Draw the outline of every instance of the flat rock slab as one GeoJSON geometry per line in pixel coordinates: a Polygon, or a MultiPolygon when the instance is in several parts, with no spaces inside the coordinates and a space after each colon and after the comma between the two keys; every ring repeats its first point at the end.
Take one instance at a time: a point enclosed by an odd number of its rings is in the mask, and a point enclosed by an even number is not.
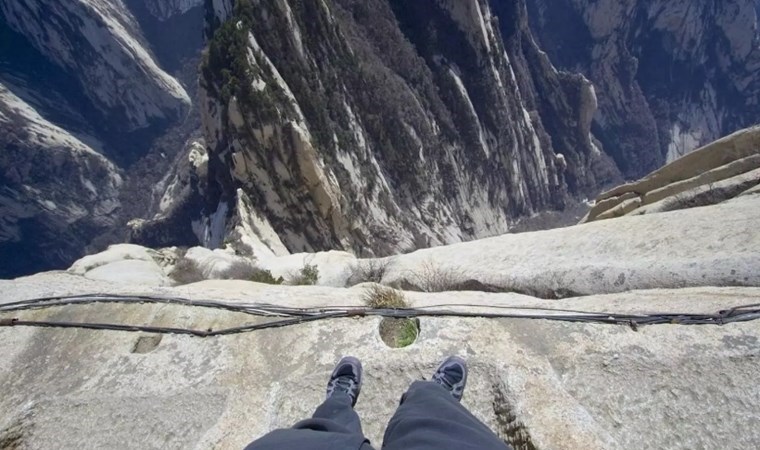
{"type": "Polygon", "coordinates": [[[443,280],[443,286],[455,287],[473,281],[497,291],[517,291],[545,297],[613,293],[639,289],[676,288],[695,286],[760,286],[760,196],[744,196],[727,203],[707,207],[595,222],[567,228],[520,234],[509,234],[487,239],[422,250],[388,259],[390,267],[382,282],[402,286],[422,288],[431,281],[443,280]]]}
{"type": "MultiPolygon", "coordinates": [[[[337,358],[350,353],[365,362],[365,384],[357,408],[368,436],[379,449],[385,427],[409,382],[429,376],[443,357],[456,353],[468,358],[472,373],[463,403],[500,435],[526,449],[708,448],[745,449],[760,441],[760,391],[755,383],[760,375],[760,321],[714,326],[659,325],[638,327],[521,319],[421,318],[421,334],[412,346],[390,350],[379,337],[379,317],[326,320],[289,327],[213,338],[72,329],[0,328],[0,352],[5,362],[0,367],[0,442],[14,442],[17,448],[204,448],[237,449],[274,428],[288,426],[310,415],[323,398],[326,380],[337,358]]],[[[649,291],[552,301],[511,294],[461,293],[409,294],[410,301],[418,307],[437,305],[474,311],[493,306],[511,306],[640,311],[670,308],[684,312],[715,309],[760,301],[758,288],[701,288],[696,289],[649,291]]],[[[217,329],[256,321],[245,314],[195,307],[133,303],[125,305],[97,304],[0,313],[0,317],[114,322],[217,329]]],[[[358,305],[363,289],[269,286],[249,282],[215,281],[179,288],[151,288],[140,291],[244,303],[264,302],[292,306],[358,305]]],[[[127,288],[60,272],[0,283],[5,303],[46,293],[128,293],[127,288]]]]}

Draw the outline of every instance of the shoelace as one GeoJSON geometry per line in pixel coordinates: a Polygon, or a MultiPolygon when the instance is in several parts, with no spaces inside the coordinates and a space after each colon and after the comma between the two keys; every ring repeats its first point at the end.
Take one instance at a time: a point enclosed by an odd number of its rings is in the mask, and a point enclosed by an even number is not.
{"type": "Polygon", "coordinates": [[[433,380],[434,380],[445,385],[449,390],[453,390],[454,387],[452,383],[446,378],[445,373],[437,373],[433,375],[433,380]]]}
{"type": "Polygon", "coordinates": [[[336,379],[334,383],[334,390],[339,390],[344,391],[351,394],[351,390],[355,384],[354,380],[348,377],[343,376],[336,379]]]}

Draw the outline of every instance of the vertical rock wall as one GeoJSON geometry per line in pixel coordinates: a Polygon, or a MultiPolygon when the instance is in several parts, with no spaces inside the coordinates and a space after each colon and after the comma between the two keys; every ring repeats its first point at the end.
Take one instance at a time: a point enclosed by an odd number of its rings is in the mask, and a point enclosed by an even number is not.
{"type": "MultiPolygon", "coordinates": [[[[506,232],[513,218],[562,205],[570,195],[585,195],[615,173],[592,142],[589,121],[596,105],[593,88],[582,76],[558,72],[536,45],[529,30],[524,3],[487,2],[351,0],[313,1],[262,0],[239,3],[231,19],[217,28],[202,69],[202,109],[209,152],[209,185],[205,222],[221,204],[235,204],[240,188],[291,251],[343,248],[369,254],[385,254],[418,247],[461,241],[506,232]]],[[[228,216],[228,232],[247,219],[232,210],[228,216]]]]}

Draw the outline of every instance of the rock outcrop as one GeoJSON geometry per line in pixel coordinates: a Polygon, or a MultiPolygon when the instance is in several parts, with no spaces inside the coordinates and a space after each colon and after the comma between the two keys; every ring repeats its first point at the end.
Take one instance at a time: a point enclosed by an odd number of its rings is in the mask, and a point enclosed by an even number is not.
{"type": "Polygon", "coordinates": [[[212,170],[203,214],[205,246],[241,235],[240,224],[247,220],[235,205],[248,204],[270,236],[273,230],[289,252],[338,248],[366,254],[381,254],[505,233],[518,218],[565,205],[621,178],[642,176],[683,154],[752,123],[758,118],[758,43],[755,7],[750,0],[736,0],[716,8],[684,2],[585,2],[581,1],[497,2],[481,1],[411,3],[378,0],[360,5],[344,1],[325,2],[312,9],[285,1],[257,2],[255,8],[232,8],[232,2],[211,2],[208,10],[219,14],[209,25],[216,32],[202,76],[204,120],[212,170]],[[225,217],[223,228],[210,233],[209,223],[221,224],[220,211],[225,217]],[[534,34],[548,51],[548,56],[538,47],[534,34]],[[303,15],[320,18],[314,26],[303,15]]]}
{"type": "Polygon", "coordinates": [[[643,175],[703,143],[750,124],[758,117],[757,1],[733,0],[712,6],[683,1],[484,0],[411,2],[398,0],[244,1],[222,0],[74,0],[70,1],[22,0],[0,4],[2,111],[14,109],[18,98],[40,118],[0,124],[2,145],[33,149],[39,142],[15,132],[43,122],[48,136],[70,134],[50,152],[6,151],[0,171],[11,180],[0,192],[2,204],[39,203],[30,192],[82,207],[59,209],[54,220],[36,207],[8,207],[0,236],[36,236],[18,241],[0,240],[2,254],[55,254],[32,263],[27,256],[0,270],[2,277],[28,273],[48,261],[48,267],[65,267],[77,256],[126,239],[149,246],[233,245],[241,255],[281,256],[290,252],[342,249],[367,257],[496,235],[534,222],[526,220],[548,210],[565,212],[606,188],[643,175]],[[55,183],[49,179],[19,184],[14,168],[34,166],[54,170],[73,184],[50,192],[55,183]],[[204,31],[209,44],[200,79],[202,94],[196,102],[197,70],[204,31]],[[81,158],[72,138],[103,158],[81,158]],[[189,159],[200,152],[209,156],[201,171],[189,159]],[[99,190],[91,195],[84,179],[99,190]]]}
{"type": "Polygon", "coordinates": [[[275,0],[258,2],[255,7],[240,2],[233,16],[216,30],[202,68],[202,108],[209,155],[209,190],[205,195],[203,244],[215,248],[247,220],[238,205],[250,205],[262,227],[274,231],[289,252],[339,248],[366,254],[381,254],[504,233],[514,218],[550,208],[561,208],[568,199],[586,194],[616,178],[616,171],[591,138],[590,127],[596,104],[593,86],[581,76],[558,72],[533,41],[523,1],[508,6],[501,2],[432,2],[428,4],[377,0],[360,3],[338,0],[311,5],[275,0]]]}
{"type": "MultiPolygon", "coordinates": [[[[663,325],[638,328],[547,321],[423,318],[417,343],[403,350],[386,348],[378,334],[379,318],[352,318],[310,323],[294,327],[210,339],[122,332],[17,328],[0,328],[0,346],[7,361],[0,370],[0,384],[6,394],[0,400],[0,442],[13,436],[20,448],[59,447],[181,448],[238,448],[276,427],[286,427],[310,415],[322,399],[324,383],[335,360],[345,353],[362,358],[367,377],[357,408],[368,436],[379,449],[384,428],[408,383],[429,375],[444,355],[456,353],[468,358],[472,371],[463,403],[517,449],[623,449],[638,446],[679,449],[719,446],[728,449],[749,448],[760,437],[754,424],[760,399],[752,385],[759,374],[757,363],[758,322],[702,327],[663,325]]],[[[250,323],[250,315],[182,306],[147,305],[77,306],[0,315],[46,320],[76,316],[78,320],[103,321],[214,329],[250,323]]],[[[227,286],[197,285],[190,291],[159,291],[164,295],[180,295],[202,299],[205,294],[232,304],[266,302],[287,306],[356,305],[362,290],[301,290],[298,303],[289,301],[295,288],[261,287],[241,282],[227,286]]],[[[673,301],[709,312],[759,297],[758,290],[645,291],[648,299],[623,295],[615,298],[632,312],[672,310],[673,301]]],[[[118,291],[108,285],[70,280],[72,276],[37,276],[3,289],[15,293],[3,301],[27,298],[43,283],[69,292],[118,291]]],[[[420,294],[411,297],[415,306],[464,302],[478,304],[471,294],[458,292],[456,296],[420,294]]],[[[491,306],[528,306],[518,298],[493,293],[488,301],[491,306]]],[[[585,308],[574,301],[548,308],[585,308]]]]}
{"type": "Polygon", "coordinates": [[[719,2],[695,2],[687,0],[536,0],[528,3],[533,31],[553,62],[562,69],[581,72],[594,83],[599,101],[599,108],[594,119],[593,131],[628,179],[639,178],[691,151],[738,130],[756,124],[760,113],[760,34],[758,26],[758,0],[734,0],[719,2]]]}
{"type": "Polygon", "coordinates": [[[154,185],[151,210],[156,212],[150,219],[133,219],[127,224],[130,229],[130,241],[148,247],[189,246],[200,242],[193,227],[193,221],[197,214],[197,205],[202,203],[201,193],[206,191],[208,167],[208,157],[202,140],[190,142],[184,151],[178,154],[169,171],[154,185]]]}
{"type": "MultiPolygon", "coordinates": [[[[328,252],[280,256],[262,253],[250,262],[259,268],[271,271],[274,277],[289,277],[307,264],[316,266],[320,274],[318,285],[339,287],[369,280],[413,290],[472,290],[492,292],[519,292],[546,299],[617,293],[636,290],[718,286],[760,286],[760,231],[756,228],[760,217],[760,196],[747,194],[730,201],[707,207],[599,221],[576,226],[545,231],[504,235],[477,241],[438,247],[380,259],[358,259],[345,252],[328,252]],[[373,280],[362,277],[368,264],[379,268],[373,280]]],[[[203,266],[224,265],[235,252],[228,246],[225,254],[205,250],[203,266]],[[208,259],[214,254],[219,255],[215,262],[208,259]]],[[[156,260],[163,268],[159,275],[171,273],[173,262],[156,260]]],[[[106,253],[100,260],[111,261],[111,253],[106,253]]]]}
{"type": "Polygon", "coordinates": [[[90,243],[88,237],[105,231],[115,226],[119,205],[119,190],[123,182],[121,172],[106,158],[93,148],[85,136],[76,136],[44,119],[33,105],[17,96],[4,85],[0,79],[0,197],[0,278],[11,277],[20,273],[31,273],[48,269],[52,266],[65,267],[82,255],[83,248],[90,243]]]}
{"type": "Polygon", "coordinates": [[[54,268],[65,268],[88,250],[125,238],[124,223],[133,217],[152,216],[149,186],[157,182],[193,131],[189,124],[198,113],[187,115],[195,89],[186,88],[183,64],[195,78],[194,58],[199,59],[203,15],[198,2],[174,2],[179,9],[165,23],[173,32],[157,37],[155,24],[159,19],[151,17],[143,0],[71,1],[24,0],[0,3],[0,136],[0,202],[4,211],[0,224],[0,277],[11,277],[54,268]],[[141,161],[149,155],[151,162],[141,161]],[[192,33],[196,39],[184,37],[192,33]]]}
{"type": "Polygon", "coordinates": [[[96,109],[112,123],[127,131],[144,128],[157,121],[180,117],[190,107],[190,98],[178,81],[159,68],[149,52],[137,25],[129,11],[120,0],[49,2],[41,0],[21,0],[10,2],[3,2],[1,8],[8,26],[27,37],[36,50],[67,72],[75,74],[84,93],[96,109]]]}
{"type": "MultiPolygon", "coordinates": [[[[468,359],[471,371],[463,404],[516,449],[623,449],[635,447],[684,449],[716,447],[732,449],[749,448],[760,438],[756,425],[760,396],[754,384],[760,372],[757,362],[760,322],[699,326],[669,324],[637,327],[524,319],[420,318],[420,334],[414,344],[401,350],[385,347],[378,333],[380,317],[338,319],[214,338],[73,329],[0,328],[0,348],[6,362],[0,368],[0,443],[13,442],[16,448],[239,448],[274,428],[290,426],[309,415],[322,400],[325,382],[336,359],[348,353],[362,359],[367,377],[356,409],[363,420],[365,433],[379,449],[386,424],[410,382],[429,375],[444,355],[459,354],[468,359]]],[[[468,312],[503,312],[536,315],[536,308],[604,313],[710,313],[760,300],[760,290],[749,288],[706,288],[639,292],[546,302],[515,294],[451,293],[407,293],[407,300],[414,306],[468,312]]],[[[0,281],[4,294],[2,303],[50,295],[102,293],[156,295],[220,301],[230,306],[260,303],[289,307],[360,307],[364,289],[274,287],[244,281],[205,282],[186,288],[138,289],[60,273],[39,275],[15,281],[0,281]]],[[[148,303],[96,304],[0,312],[0,319],[100,322],[207,330],[248,325],[266,320],[222,309],[148,303]]]]}
{"type": "Polygon", "coordinates": [[[716,204],[741,196],[755,194],[760,183],[760,125],[739,132],[710,144],[671,163],[636,182],[621,185],[599,196],[584,221],[602,220],[627,215],[639,215],[716,204]]]}

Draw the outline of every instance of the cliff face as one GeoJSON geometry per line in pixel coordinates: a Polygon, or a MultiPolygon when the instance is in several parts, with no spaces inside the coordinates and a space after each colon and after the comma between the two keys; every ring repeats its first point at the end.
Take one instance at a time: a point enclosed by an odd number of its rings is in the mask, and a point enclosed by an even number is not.
{"type": "Polygon", "coordinates": [[[532,27],[554,63],[567,70],[580,71],[595,84],[599,100],[599,109],[594,118],[594,132],[628,178],[637,178],[703,145],[757,122],[760,112],[760,43],[758,36],[757,15],[760,4],[757,0],[706,1],[670,0],[640,1],[636,0],[537,0],[529,3],[532,27]]]}
{"type": "Polygon", "coordinates": [[[174,2],[176,9],[150,12],[157,3],[146,0],[69,1],[23,0],[0,3],[0,187],[0,278],[65,267],[81,256],[92,242],[105,234],[118,241],[125,213],[148,212],[147,206],[154,174],[179,151],[188,131],[175,129],[172,139],[160,140],[163,135],[187,121],[195,81],[182,83],[183,68],[195,53],[196,62],[202,43],[203,10],[196,2],[174,2]],[[135,184],[133,179],[138,178],[136,191],[141,198],[123,198],[124,188],[135,184]],[[173,27],[173,35],[158,35],[156,25],[161,20],[173,27]],[[142,159],[152,155],[155,169],[146,170],[142,159]],[[166,144],[172,140],[180,143],[158,148],[154,142],[166,144]],[[171,41],[174,35],[184,42],[171,41]]]}
{"type": "MultiPolygon", "coordinates": [[[[217,27],[201,70],[201,107],[209,153],[209,182],[205,217],[195,225],[205,244],[216,247],[229,237],[252,241],[267,240],[272,252],[341,248],[379,254],[503,233],[515,217],[562,205],[571,196],[585,195],[617,175],[589,134],[596,103],[593,86],[581,76],[559,73],[536,45],[530,32],[524,3],[432,1],[425,2],[336,0],[319,2],[266,1],[239,2],[231,19],[217,27]]],[[[228,2],[214,11],[230,11],[228,2]]]]}
{"type": "Polygon", "coordinates": [[[30,103],[18,97],[1,83],[0,85],[0,201],[0,278],[18,274],[35,272],[57,266],[63,267],[82,254],[82,248],[88,241],[86,236],[96,234],[114,226],[116,213],[120,205],[118,195],[122,182],[121,172],[109,161],[88,144],[85,137],[77,136],[45,120],[30,103]]]}
{"type": "Polygon", "coordinates": [[[88,249],[126,239],[129,218],[154,219],[131,222],[131,239],[150,246],[232,243],[238,250],[260,254],[329,249],[349,249],[360,255],[384,254],[504,233],[519,219],[587,198],[627,178],[638,178],[693,148],[751,124],[760,116],[758,0],[732,0],[723,2],[575,0],[238,0],[144,0],[22,0],[0,3],[0,203],[0,261],[1,277],[65,266],[88,249]],[[208,47],[198,78],[197,68],[205,34],[208,47]]]}
{"type": "Polygon", "coordinates": [[[102,2],[87,1],[49,2],[41,0],[20,0],[2,3],[2,11],[9,27],[27,38],[33,47],[48,60],[68,73],[75,73],[83,93],[98,112],[119,128],[128,131],[147,127],[151,122],[176,118],[191,102],[185,90],[175,79],[159,68],[150,54],[134,19],[123,3],[119,0],[102,2]]]}

